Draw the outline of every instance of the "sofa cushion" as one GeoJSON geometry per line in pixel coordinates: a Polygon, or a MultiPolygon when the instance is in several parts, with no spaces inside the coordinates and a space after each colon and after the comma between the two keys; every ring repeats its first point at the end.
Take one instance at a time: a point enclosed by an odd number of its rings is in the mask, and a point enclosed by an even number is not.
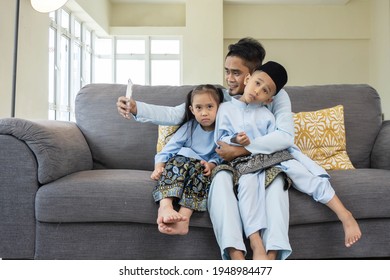
{"type": "MultiPolygon", "coordinates": [[[[36,197],[36,219],[41,222],[65,223],[86,222],[128,222],[143,223],[155,225],[157,216],[158,205],[153,201],[151,193],[155,183],[150,178],[151,172],[132,170],[89,170],[75,173],[43,186],[38,191],[36,197]]],[[[357,219],[390,218],[390,198],[387,194],[390,187],[390,171],[374,169],[329,170],[332,185],[342,201],[357,219]]],[[[289,192],[290,204],[290,225],[338,221],[337,216],[323,204],[315,202],[311,197],[292,188],[289,192]]],[[[191,225],[211,228],[212,226],[207,212],[195,212],[191,218],[191,225]]]]}
{"type": "Polygon", "coordinates": [[[371,158],[371,167],[373,168],[384,169],[390,170],[390,147],[389,143],[390,135],[390,120],[387,120],[383,122],[381,129],[376,139],[374,147],[372,151],[371,158]]]}
{"type": "Polygon", "coordinates": [[[308,112],[302,112],[294,114],[295,134],[295,144],[299,147],[302,152],[312,159],[326,170],[349,169],[354,169],[346,151],[346,145],[344,121],[344,113],[342,104],[334,107],[316,111],[308,112]]]}
{"type": "MultiPolygon", "coordinates": [[[[152,197],[152,191],[156,182],[150,179],[151,172],[139,170],[112,170],[92,170],[79,172],[75,173],[43,186],[38,191],[36,197],[36,219],[41,222],[132,222],[139,223],[156,224],[158,205],[154,201],[152,197]]],[[[191,219],[192,225],[198,226],[211,227],[208,213],[204,212],[196,212],[191,219]]]]}
{"type": "MultiPolygon", "coordinates": [[[[390,170],[370,169],[352,169],[348,170],[338,170],[328,171],[331,177],[330,182],[336,193],[345,206],[350,210],[356,219],[371,219],[390,218],[390,197],[388,194],[390,187],[390,170]]],[[[290,204],[290,225],[317,223],[323,222],[338,221],[337,216],[325,205],[315,201],[307,195],[291,188],[289,192],[290,204]]]]}
{"type": "Polygon", "coordinates": [[[355,168],[369,168],[371,151],[381,126],[382,122],[382,113],[381,109],[380,98],[376,90],[369,86],[362,84],[358,85],[352,84],[342,84],[338,85],[294,86],[285,87],[286,90],[290,97],[292,105],[292,111],[296,112],[309,111],[313,111],[328,108],[340,105],[344,105],[344,118],[347,144],[346,145],[348,155],[355,168]]]}
{"type": "MultiPolygon", "coordinates": [[[[76,115],[77,123],[89,144],[94,161],[94,168],[122,168],[152,170],[154,164],[153,159],[156,152],[157,134],[157,125],[138,123],[134,120],[126,120],[118,114],[116,104],[118,97],[125,95],[127,85],[109,84],[91,84],[82,88],[76,98],[76,115]],[[142,149],[140,149],[140,137],[142,137],[142,149]],[[135,130],[138,135],[133,135],[135,130]]],[[[290,97],[293,112],[311,111],[333,107],[340,104],[344,106],[344,111],[347,147],[347,152],[355,168],[365,168],[370,167],[370,154],[382,122],[380,99],[378,93],[371,87],[367,85],[322,85],[320,86],[291,86],[285,88],[290,97]],[[364,104],[365,112],[361,111],[361,104],[364,104]]],[[[186,95],[193,86],[140,86],[134,85],[133,90],[134,99],[148,103],[173,106],[183,103],[186,95]]]]}
{"type": "MultiPolygon", "coordinates": [[[[126,85],[116,84],[91,84],[82,88],[77,95],[75,103],[75,112],[77,123],[84,135],[90,147],[93,158],[95,169],[111,168],[126,169],[153,170],[154,164],[154,156],[156,152],[157,132],[157,126],[149,123],[141,123],[137,122],[132,118],[128,120],[119,115],[116,105],[117,100],[119,96],[124,96],[126,92],[126,85]]],[[[145,86],[133,85],[133,98],[138,101],[154,104],[173,106],[183,103],[187,94],[194,86],[145,86]]]]}

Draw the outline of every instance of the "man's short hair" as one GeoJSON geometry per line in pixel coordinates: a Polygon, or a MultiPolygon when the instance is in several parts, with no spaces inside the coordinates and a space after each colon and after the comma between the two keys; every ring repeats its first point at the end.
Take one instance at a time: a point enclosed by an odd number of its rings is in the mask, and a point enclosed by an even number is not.
{"type": "Polygon", "coordinates": [[[227,57],[231,56],[235,56],[240,58],[244,61],[244,65],[248,67],[251,72],[258,67],[260,67],[262,64],[266,54],[266,52],[264,48],[260,42],[250,37],[240,39],[237,43],[228,45],[228,52],[226,56],[227,57]]]}

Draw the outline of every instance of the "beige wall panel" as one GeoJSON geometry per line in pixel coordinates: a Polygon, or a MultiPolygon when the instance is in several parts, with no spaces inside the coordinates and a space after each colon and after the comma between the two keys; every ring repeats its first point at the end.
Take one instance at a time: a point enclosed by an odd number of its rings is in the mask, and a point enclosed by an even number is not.
{"type": "Polygon", "coordinates": [[[185,14],[186,8],[184,4],[113,4],[111,10],[111,26],[185,26],[186,22],[185,14]]]}
{"type": "Polygon", "coordinates": [[[251,34],[256,37],[275,39],[279,38],[288,39],[311,39],[334,38],[346,39],[351,38],[368,38],[370,34],[370,23],[369,2],[364,0],[355,0],[346,5],[331,5],[327,6],[315,5],[296,5],[292,6],[286,5],[224,5],[224,34],[225,38],[236,38],[242,36],[242,34],[251,34]]]}
{"type": "MultiPolygon", "coordinates": [[[[15,117],[34,119],[46,119],[48,116],[48,33],[49,19],[48,14],[41,14],[32,9],[30,1],[22,0],[20,4],[19,39],[16,93],[16,108],[15,117]]],[[[10,28],[9,33],[5,32],[0,35],[7,39],[6,48],[6,53],[0,53],[7,58],[2,61],[2,68],[6,67],[6,72],[0,76],[0,84],[4,84],[4,90],[1,94],[1,103],[3,103],[3,93],[4,95],[4,105],[0,105],[0,117],[11,117],[12,76],[13,66],[13,42],[15,15],[14,3],[10,4],[6,4],[9,9],[2,9],[5,1],[1,1],[0,12],[0,18],[10,13],[11,17],[6,16],[6,25],[10,28]]],[[[15,1],[6,1],[10,3],[15,1]]]]}
{"type": "Polygon", "coordinates": [[[12,83],[13,55],[14,45],[15,11],[16,6],[14,1],[0,1],[0,52],[1,56],[0,71],[0,118],[7,117],[11,116],[12,83]]]}

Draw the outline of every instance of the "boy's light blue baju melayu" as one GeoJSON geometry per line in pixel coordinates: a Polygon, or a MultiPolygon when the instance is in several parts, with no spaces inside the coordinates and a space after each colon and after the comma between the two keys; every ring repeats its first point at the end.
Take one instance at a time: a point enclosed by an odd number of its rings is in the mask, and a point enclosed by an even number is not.
{"type": "MultiPolygon", "coordinates": [[[[273,115],[265,106],[258,104],[247,104],[233,98],[230,102],[222,103],[219,109],[216,121],[215,134],[215,140],[225,142],[231,145],[238,145],[231,142],[232,136],[239,132],[245,132],[249,139],[256,139],[266,135],[275,130],[275,119],[273,115]]],[[[248,238],[253,233],[264,230],[266,222],[265,218],[261,211],[265,211],[264,190],[265,172],[257,172],[260,187],[254,188],[246,183],[249,182],[245,179],[239,181],[238,194],[238,203],[245,233],[248,238]],[[240,194],[241,190],[245,192],[243,198],[240,194]]],[[[328,179],[313,175],[306,167],[295,159],[288,160],[276,165],[282,169],[293,182],[294,186],[301,191],[310,195],[317,201],[324,203],[328,202],[334,195],[334,191],[330,184],[328,179]]],[[[317,170],[316,164],[306,157],[300,157],[309,168],[317,170]]],[[[294,154],[299,154],[298,150],[288,149],[294,154]]]]}
{"type": "MultiPolygon", "coordinates": [[[[275,130],[275,119],[272,113],[264,106],[257,104],[247,104],[234,98],[228,102],[222,103],[219,108],[216,120],[214,137],[216,142],[221,141],[231,145],[239,145],[232,142],[232,138],[236,133],[245,131],[250,140],[266,135],[270,132],[275,130]]],[[[241,175],[238,182],[238,192],[237,196],[239,209],[245,235],[247,238],[252,234],[266,229],[267,225],[267,221],[265,203],[265,172],[256,172],[242,175],[241,175]],[[253,184],[258,180],[257,184],[253,184]]]]}

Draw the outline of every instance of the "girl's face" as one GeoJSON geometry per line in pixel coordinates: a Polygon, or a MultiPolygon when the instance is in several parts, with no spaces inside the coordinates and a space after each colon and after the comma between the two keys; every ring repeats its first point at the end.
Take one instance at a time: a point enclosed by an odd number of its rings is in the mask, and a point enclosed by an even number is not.
{"type": "Polygon", "coordinates": [[[193,96],[192,103],[190,109],[195,118],[200,124],[204,130],[209,131],[214,130],[217,111],[219,104],[213,97],[211,93],[202,91],[204,92],[198,92],[193,96]]]}
{"type": "Polygon", "coordinates": [[[276,85],[268,74],[262,71],[255,71],[252,75],[248,75],[245,80],[245,84],[246,84],[243,96],[239,99],[248,104],[253,103],[264,104],[268,104],[272,101],[274,96],[276,92],[276,85]]]}

